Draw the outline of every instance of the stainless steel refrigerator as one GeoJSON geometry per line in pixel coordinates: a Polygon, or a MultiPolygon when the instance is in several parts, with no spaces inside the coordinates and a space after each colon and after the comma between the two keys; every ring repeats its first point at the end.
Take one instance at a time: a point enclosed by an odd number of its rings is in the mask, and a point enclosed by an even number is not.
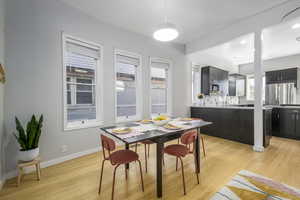
{"type": "Polygon", "coordinates": [[[296,91],[295,84],[293,83],[281,83],[279,84],[270,84],[266,85],[265,96],[265,104],[267,105],[271,105],[290,104],[295,104],[296,102],[296,91]]]}

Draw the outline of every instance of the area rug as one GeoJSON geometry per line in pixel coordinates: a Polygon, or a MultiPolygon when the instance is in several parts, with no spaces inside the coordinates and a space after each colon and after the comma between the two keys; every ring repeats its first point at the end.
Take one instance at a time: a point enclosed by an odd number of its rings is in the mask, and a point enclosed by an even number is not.
{"type": "Polygon", "coordinates": [[[228,184],[215,194],[210,200],[300,200],[300,190],[292,187],[285,184],[278,183],[270,179],[248,171],[242,170],[234,177],[232,179],[228,184]]]}

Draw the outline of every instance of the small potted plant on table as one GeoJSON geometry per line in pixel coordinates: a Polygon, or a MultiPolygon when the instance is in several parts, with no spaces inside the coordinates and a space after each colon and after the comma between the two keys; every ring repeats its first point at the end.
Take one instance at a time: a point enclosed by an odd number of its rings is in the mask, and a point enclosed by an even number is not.
{"type": "Polygon", "coordinates": [[[14,135],[18,142],[20,146],[19,156],[19,160],[24,161],[29,161],[33,160],[39,156],[39,148],[38,146],[40,137],[42,130],[43,120],[43,116],[42,114],[37,122],[35,115],[33,115],[30,121],[27,123],[26,132],[25,131],[22,125],[17,117],[15,119],[16,124],[16,128],[18,132],[18,135],[14,133],[14,135]]]}

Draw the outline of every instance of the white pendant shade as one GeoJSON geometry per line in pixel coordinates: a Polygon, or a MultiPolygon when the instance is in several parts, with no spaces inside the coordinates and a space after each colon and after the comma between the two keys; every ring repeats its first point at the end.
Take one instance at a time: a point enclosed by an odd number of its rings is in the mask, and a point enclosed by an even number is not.
{"type": "Polygon", "coordinates": [[[179,34],[178,30],[176,29],[175,25],[174,25],[170,23],[166,23],[161,25],[160,26],[153,34],[154,39],[158,40],[159,41],[166,42],[171,41],[177,38],[179,34]]]}

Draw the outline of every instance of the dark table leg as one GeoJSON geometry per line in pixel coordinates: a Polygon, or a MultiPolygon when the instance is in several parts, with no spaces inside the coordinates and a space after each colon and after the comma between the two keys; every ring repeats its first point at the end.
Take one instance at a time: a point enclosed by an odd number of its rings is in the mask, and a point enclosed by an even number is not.
{"type": "Polygon", "coordinates": [[[196,169],[196,173],[200,173],[200,128],[197,128],[198,136],[195,142],[195,161],[196,169]]]}
{"type": "Polygon", "coordinates": [[[156,154],[157,152],[156,158],[157,156],[157,167],[156,171],[157,175],[157,197],[160,198],[162,197],[162,167],[163,151],[164,143],[161,141],[157,141],[156,148],[157,146],[156,154]]]}
{"type": "MultiPolygon", "coordinates": [[[[125,149],[128,150],[129,150],[129,144],[126,143],[125,145],[125,149]]],[[[125,168],[128,169],[129,169],[129,163],[127,164],[125,164],[125,168]]]]}

